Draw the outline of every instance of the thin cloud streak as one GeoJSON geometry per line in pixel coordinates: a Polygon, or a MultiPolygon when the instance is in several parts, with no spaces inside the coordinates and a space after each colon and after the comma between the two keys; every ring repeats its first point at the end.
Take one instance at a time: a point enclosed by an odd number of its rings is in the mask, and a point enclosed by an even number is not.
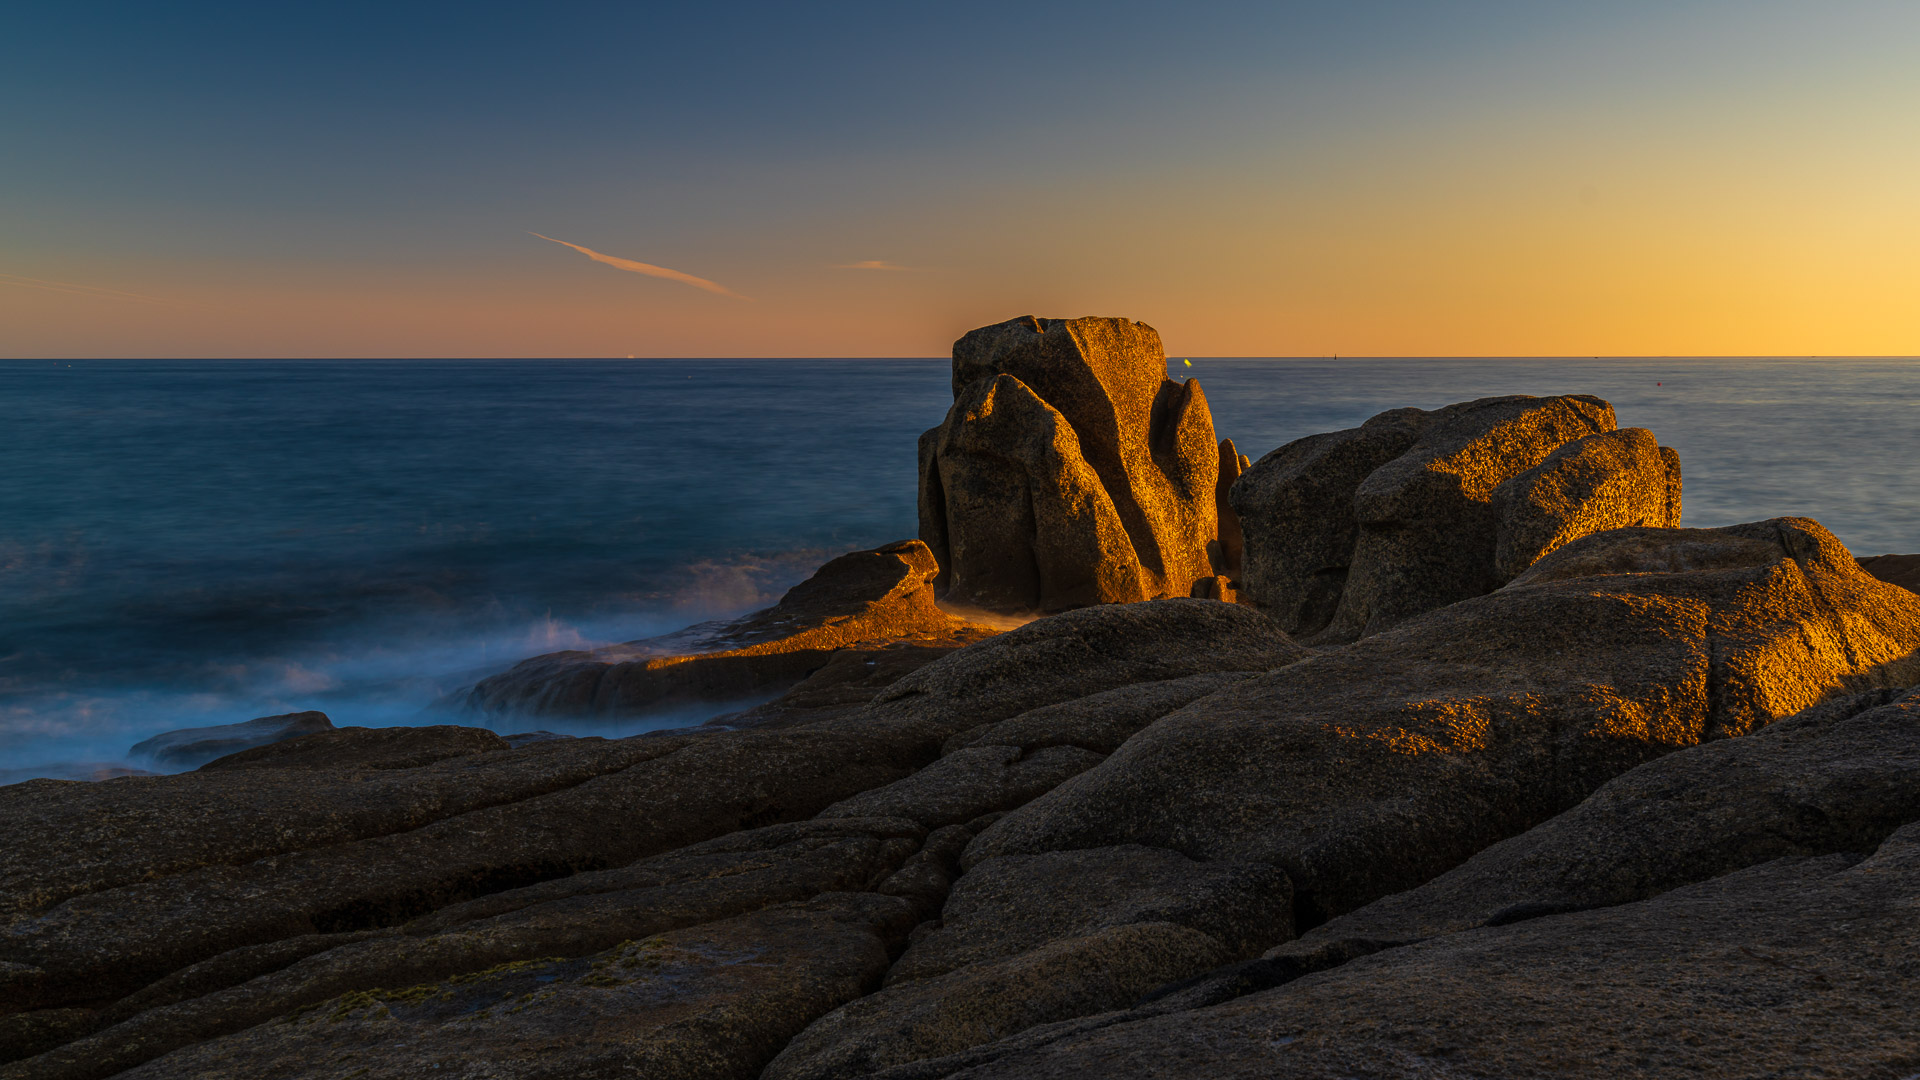
{"type": "Polygon", "coordinates": [[[63,294],[107,298],[130,299],[149,303],[166,304],[170,302],[160,298],[74,283],[31,278],[19,275],[0,273],[0,284],[51,291],[63,294]]]}
{"type": "Polygon", "coordinates": [[[749,299],[713,281],[668,268],[607,255],[577,244],[531,232],[529,234],[576,250],[596,261],[619,269],[665,279],[678,281],[712,293],[744,300],[749,299]]]}
{"type": "Polygon", "coordinates": [[[904,266],[884,260],[867,260],[848,264],[835,264],[833,268],[839,269],[910,272],[916,269],[904,266]]]}

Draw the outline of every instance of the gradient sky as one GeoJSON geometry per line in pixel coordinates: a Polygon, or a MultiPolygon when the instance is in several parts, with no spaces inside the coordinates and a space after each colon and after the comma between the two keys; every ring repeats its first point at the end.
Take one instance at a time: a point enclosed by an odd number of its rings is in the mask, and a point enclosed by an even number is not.
{"type": "Polygon", "coordinates": [[[940,356],[965,328],[1020,315],[1127,315],[1155,325],[1175,355],[1906,355],[1920,345],[1920,2],[1774,2],[912,3],[866,4],[11,4],[0,17],[0,356],[940,356]]]}

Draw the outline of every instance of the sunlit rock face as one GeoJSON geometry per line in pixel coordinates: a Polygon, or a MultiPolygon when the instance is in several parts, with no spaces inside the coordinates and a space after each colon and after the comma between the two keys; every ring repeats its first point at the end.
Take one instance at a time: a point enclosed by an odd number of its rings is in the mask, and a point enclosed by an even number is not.
{"type": "Polygon", "coordinates": [[[1244,528],[1245,564],[1240,581],[1245,598],[1269,611],[1289,633],[1323,642],[1345,642],[1385,630],[1413,616],[1495,590],[1549,552],[1582,536],[1612,528],[1679,525],[1681,480],[1678,455],[1643,429],[1617,429],[1611,405],[1589,395],[1540,398],[1517,396],[1478,399],[1437,410],[1401,409],[1377,415],[1358,428],[1307,437],[1285,445],[1254,464],[1232,487],[1228,497],[1244,528]]]}
{"type": "Polygon", "coordinates": [[[996,823],[966,851],[968,865],[993,857],[1128,844],[1167,848],[1199,860],[1254,861],[1283,868],[1304,909],[1333,916],[1430,879],[1479,850],[1576,804],[1609,778],[1678,748],[1748,733],[1836,694],[1920,681],[1920,607],[1912,594],[1868,576],[1830,532],[1808,519],[1785,518],[1721,529],[1623,529],[1583,538],[1549,555],[1506,588],[1435,611],[1383,633],[1240,682],[1158,719],[1102,763],[996,823]]]}
{"type": "Polygon", "coordinates": [[[951,604],[997,611],[1052,611],[1189,594],[1195,581],[1229,572],[1215,499],[1222,455],[1200,385],[1166,378],[1164,349],[1154,328],[1121,318],[1042,319],[1030,316],[970,331],[953,349],[953,405],[944,421],[920,440],[920,533],[941,563],[938,591],[951,604]]]}

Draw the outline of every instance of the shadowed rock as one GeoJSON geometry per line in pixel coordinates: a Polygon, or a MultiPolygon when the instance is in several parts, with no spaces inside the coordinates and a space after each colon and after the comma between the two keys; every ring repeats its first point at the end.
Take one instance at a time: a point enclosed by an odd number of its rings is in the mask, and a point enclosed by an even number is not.
{"type": "Polygon", "coordinates": [[[1194,580],[1224,573],[1215,503],[1221,456],[1200,384],[1167,379],[1164,350],[1153,328],[1122,319],[1042,319],[1027,317],[970,331],[953,349],[953,406],[944,422],[920,439],[920,530],[941,565],[940,594],[952,604],[998,611],[1058,611],[1087,605],[1189,595],[1194,580]]]}
{"type": "Polygon", "coordinates": [[[752,1077],[812,1016],[860,994],[886,967],[889,945],[903,935],[914,917],[908,901],[869,893],[832,893],[719,921],[639,938],[587,956],[526,959],[439,981],[352,994],[293,1015],[168,1055],[124,1075],[131,1077],[251,1080],[307,1062],[298,1074],[409,1078],[443,1069],[450,1058],[486,1063],[491,1075],[593,1076],[626,1075],[662,1078],[752,1077]]]}
{"type": "Polygon", "coordinates": [[[950,616],[936,607],[931,583],[939,568],[925,544],[912,540],[837,557],[788,592],[777,605],[730,623],[704,624],[671,635],[590,651],[568,651],[532,658],[455,696],[454,704],[480,712],[497,714],[596,715],[632,713],[678,700],[730,701],[795,683],[826,666],[840,650],[875,651],[904,644],[945,651],[991,635],[995,631],[950,616]]]}
{"type": "Polygon", "coordinates": [[[1289,634],[1340,643],[1383,630],[1416,615],[1494,590],[1547,552],[1585,534],[1623,526],[1678,526],[1680,507],[1679,458],[1642,429],[1616,430],[1612,408],[1596,397],[1484,398],[1432,412],[1400,408],[1374,417],[1358,428],[1298,439],[1256,462],[1228,492],[1246,537],[1242,585],[1249,600],[1271,612],[1289,634]]]}
{"type": "Polygon", "coordinates": [[[144,758],[173,767],[194,767],[227,755],[291,738],[334,730],[334,726],[324,712],[306,711],[260,718],[242,723],[170,731],[135,744],[128,751],[130,756],[144,758]]]}
{"type": "Polygon", "coordinates": [[[323,768],[408,769],[447,759],[512,748],[512,743],[493,732],[478,728],[442,725],[421,727],[374,728],[351,727],[297,737],[218,758],[201,767],[201,771],[266,767],[275,768],[323,768]]]}
{"type": "Polygon", "coordinates": [[[1898,555],[1890,554],[1860,559],[1861,567],[1880,579],[1920,593],[1920,555],[1898,555]]]}
{"type": "Polygon", "coordinates": [[[1402,942],[1549,914],[1628,903],[1774,858],[1871,851],[1899,826],[1920,817],[1920,692],[1881,690],[1823,703],[1744,738],[1715,741],[1652,761],[1609,781],[1584,802],[1534,829],[1488,848],[1463,864],[1412,891],[1389,896],[1322,926],[1287,948],[1311,948],[1336,939],[1402,942]]]}
{"type": "Polygon", "coordinates": [[[1781,519],[1718,530],[1624,530],[1575,541],[1499,592],[1444,608],[1390,631],[1229,687],[1156,721],[1101,764],[999,821],[968,848],[968,866],[995,856],[1131,843],[1168,848],[1198,859],[1260,861],[1286,870],[1308,915],[1333,916],[1420,883],[1577,803],[1610,778],[1665,753],[1712,737],[1740,735],[1834,694],[1920,682],[1920,599],[1866,575],[1827,531],[1804,519],[1781,519]],[[1678,561],[1717,566],[1678,573],[1652,569],[1678,561]],[[1598,566],[1616,568],[1604,576],[1559,577],[1598,566]],[[1641,573],[1616,572],[1638,560],[1641,573]]]}
{"type": "Polygon", "coordinates": [[[966,1056],[876,1075],[899,1080],[965,1075],[970,1080],[1044,1076],[1061,1080],[1180,1076],[1338,1080],[1358,1076],[1547,1076],[1577,1078],[1793,1075],[1815,1063],[1829,1075],[1901,1077],[1920,1059],[1920,1034],[1911,1017],[1912,898],[1920,887],[1919,823],[1894,834],[1866,861],[1847,855],[1780,859],[1632,904],[1456,934],[1356,959],[1332,971],[1216,1006],[1149,1017],[1119,1012],[979,1049],[966,1056]]]}

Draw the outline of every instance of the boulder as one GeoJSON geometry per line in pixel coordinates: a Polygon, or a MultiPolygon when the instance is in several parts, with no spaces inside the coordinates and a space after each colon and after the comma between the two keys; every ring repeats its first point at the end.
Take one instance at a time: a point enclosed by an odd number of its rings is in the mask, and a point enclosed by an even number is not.
{"type": "Polygon", "coordinates": [[[133,745],[128,752],[130,756],[177,768],[191,768],[234,753],[300,736],[332,731],[335,727],[325,713],[317,711],[305,711],[259,718],[242,723],[175,730],[158,735],[133,745]]]}
{"type": "Polygon", "coordinates": [[[1153,328],[1119,318],[1041,319],[1030,316],[970,331],[953,346],[953,405],[943,423],[920,438],[920,531],[940,564],[940,595],[953,605],[1005,612],[1058,611],[1087,605],[1189,595],[1194,580],[1225,572],[1216,506],[1222,455],[1201,386],[1167,379],[1164,350],[1153,328]]]}
{"type": "Polygon", "coordinates": [[[1862,568],[1880,579],[1920,593],[1920,554],[1899,555],[1889,554],[1859,559],[1862,568]]]}
{"type": "Polygon", "coordinates": [[[869,653],[905,644],[919,647],[935,655],[992,635],[996,631],[949,616],[936,606],[931,583],[939,568],[925,544],[911,540],[837,557],[787,593],[777,605],[729,623],[702,624],[671,635],[588,651],[567,651],[531,658],[454,696],[447,704],[485,714],[526,715],[619,715],[688,700],[735,701],[793,685],[823,668],[843,649],[869,653]]]}
{"type": "Polygon", "coordinates": [[[1302,928],[1429,880],[1485,848],[1577,804],[1611,777],[1671,751],[1711,738],[1741,735],[1832,695],[1920,682],[1920,598],[1867,576],[1831,535],[1810,520],[1788,518],[1717,530],[1639,529],[1601,534],[1568,544],[1503,590],[1442,609],[1388,631],[1231,686],[1157,720],[1102,763],[1000,820],[969,846],[965,866],[1000,856],[1134,843],[1167,848],[1199,860],[1256,861],[1282,868],[1292,880],[1302,928]],[[1676,572],[1660,569],[1692,559],[1715,567],[1676,572]]]}
{"type": "Polygon", "coordinates": [[[1920,1061],[1920,1034],[1911,1017],[1913,897],[1920,888],[1920,823],[1895,832],[1864,862],[1854,855],[1781,858],[1632,904],[1443,936],[1417,945],[1380,951],[1309,978],[1212,1007],[1148,1016],[1120,1011],[886,1075],[891,1080],[1051,1078],[1100,1080],[1176,1076],[1329,1080],[1360,1076],[1740,1077],[1807,1074],[1903,1077],[1920,1061]]]}
{"type": "Polygon", "coordinates": [[[1540,557],[1579,536],[1622,526],[1678,526],[1680,507],[1679,458],[1642,429],[1616,430],[1612,408],[1598,398],[1575,396],[1540,398],[1520,396],[1479,399],[1431,412],[1401,408],[1374,417],[1358,428],[1295,440],[1254,463],[1228,493],[1246,537],[1242,586],[1247,600],[1271,612],[1286,631],[1318,643],[1343,642],[1387,629],[1411,617],[1496,589],[1540,557]]]}

